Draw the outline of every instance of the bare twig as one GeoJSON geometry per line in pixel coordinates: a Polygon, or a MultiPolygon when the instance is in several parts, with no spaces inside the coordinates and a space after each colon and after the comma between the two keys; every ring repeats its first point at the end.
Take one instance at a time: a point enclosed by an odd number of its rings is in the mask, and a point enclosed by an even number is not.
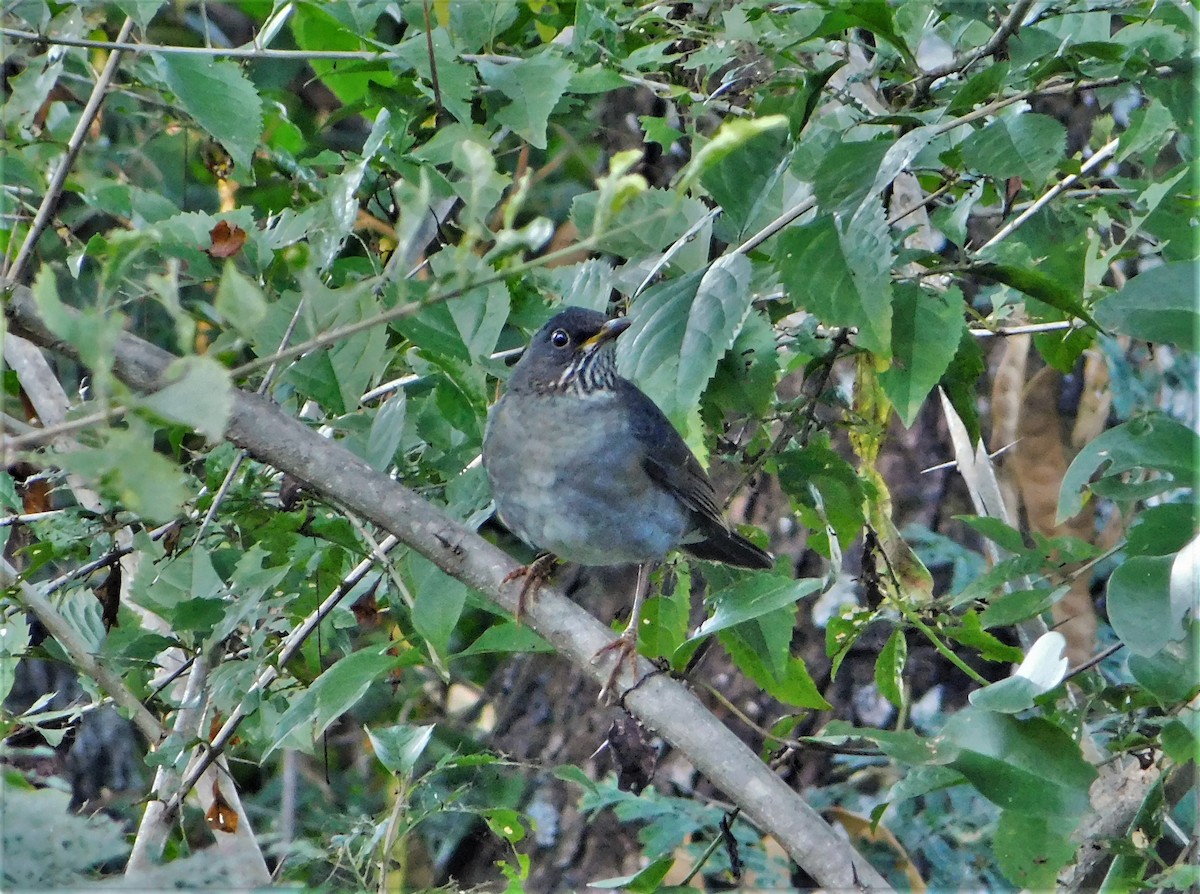
{"type": "Polygon", "coordinates": [[[1017,0],[991,37],[984,45],[968,53],[956,55],[950,62],[927,71],[914,81],[914,88],[918,94],[924,93],[934,81],[942,77],[960,72],[970,67],[981,59],[992,55],[1002,48],[1006,41],[1017,31],[1035,0],[1017,0]]]}
{"type": "MultiPolygon", "coordinates": [[[[51,177],[41,204],[26,236],[11,266],[5,274],[6,278],[14,282],[21,281],[38,242],[49,224],[62,193],[69,173],[89,133],[107,89],[115,74],[121,59],[121,52],[113,52],[98,77],[73,133],[67,143],[66,151],[51,177]]],[[[119,31],[118,42],[124,42],[132,31],[134,21],[128,16],[119,31]]]]}
{"type": "Polygon", "coordinates": [[[996,244],[1008,236],[1035,214],[1039,210],[1074,183],[1083,175],[1091,171],[1116,152],[1120,138],[1114,138],[1099,149],[1082,165],[1079,174],[1071,174],[1066,176],[1035,201],[1023,212],[1011,221],[979,248],[980,252],[996,244]]]}

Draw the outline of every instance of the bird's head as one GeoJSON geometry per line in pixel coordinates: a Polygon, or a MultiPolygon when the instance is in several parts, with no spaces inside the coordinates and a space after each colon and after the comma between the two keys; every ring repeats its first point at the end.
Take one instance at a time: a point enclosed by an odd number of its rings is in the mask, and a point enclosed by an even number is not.
{"type": "Polygon", "coordinates": [[[615,352],[615,339],[630,326],[627,318],[610,319],[598,312],[572,306],[551,318],[536,334],[515,369],[509,383],[509,390],[523,390],[547,393],[574,393],[584,395],[614,387],[617,379],[615,352]]]}

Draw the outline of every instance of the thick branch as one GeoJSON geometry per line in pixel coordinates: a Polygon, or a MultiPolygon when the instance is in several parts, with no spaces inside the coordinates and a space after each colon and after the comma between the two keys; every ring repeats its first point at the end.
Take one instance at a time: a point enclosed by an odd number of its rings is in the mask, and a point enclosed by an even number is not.
{"type": "MultiPolygon", "coordinates": [[[[330,443],[264,399],[237,391],[225,437],[261,460],[304,481],[315,492],[358,513],[399,537],[403,542],[510,612],[516,609],[516,588],[503,582],[516,563],[496,547],[449,518],[336,443],[330,443]]],[[[888,884],[811,807],[759,760],[755,753],[711,715],[688,689],[639,660],[635,669],[640,683],[628,691],[624,704],[647,725],[687,756],[694,766],[730,797],[758,826],[777,838],[794,861],[826,888],[888,890],[888,884]]],[[[611,641],[611,631],[552,587],[546,587],[524,616],[532,628],[599,684],[608,680],[613,658],[593,664],[592,656],[611,641]]],[[[131,335],[123,335],[116,346],[114,371],[119,378],[138,391],[154,391],[173,356],[131,335]]],[[[15,331],[41,345],[72,354],[41,322],[28,290],[17,286],[5,309],[15,331]]]]}

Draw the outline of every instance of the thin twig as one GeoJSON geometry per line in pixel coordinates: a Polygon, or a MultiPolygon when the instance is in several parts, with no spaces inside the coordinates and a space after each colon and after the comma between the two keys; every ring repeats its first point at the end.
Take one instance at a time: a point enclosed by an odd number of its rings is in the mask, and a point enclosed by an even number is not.
{"type": "Polygon", "coordinates": [[[1085,174],[1089,172],[1116,152],[1120,138],[1115,138],[1099,149],[1082,165],[1079,173],[1066,176],[1035,201],[1023,212],[1011,221],[979,248],[980,252],[998,243],[1013,232],[1058,195],[1085,174]]]}
{"type": "MultiPolygon", "coordinates": [[[[90,131],[108,87],[115,75],[122,56],[121,52],[112,52],[99,76],[69,140],[64,154],[50,179],[46,192],[27,234],[11,266],[4,277],[16,283],[22,280],[37,244],[52,218],[65,186],[68,175],[90,131]]],[[[134,23],[132,17],[127,17],[119,31],[118,42],[124,42],[132,31],[134,23]]],[[[1,34],[8,29],[0,29],[1,34]]]]}
{"type": "Polygon", "coordinates": [[[1017,30],[1035,0],[1019,0],[1013,6],[989,40],[982,46],[968,53],[956,55],[950,62],[929,70],[915,80],[914,85],[917,94],[925,93],[932,83],[942,77],[960,72],[970,67],[983,58],[992,55],[1002,48],[1004,44],[1017,30]]]}
{"type": "MultiPolygon", "coordinates": [[[[242,722],[254,710],[249,706],[258,702],[256,696],[280,676],[282,670],[325,618],[365,576],[377,562],[373,556],[363,560],[348,574],[334,591],[297,627],[285,638],[275,664],[266,666],[211,741],[203,744],[199,753],[193,758],[178,787],[166,803],[166,816],[173,816],[188,794],[210,765],[217,759],[236,733],[242,722]]],[[[380,553],[385,555],[399,543],[398,539],[390,535],[379,544],[380,553]]]]}

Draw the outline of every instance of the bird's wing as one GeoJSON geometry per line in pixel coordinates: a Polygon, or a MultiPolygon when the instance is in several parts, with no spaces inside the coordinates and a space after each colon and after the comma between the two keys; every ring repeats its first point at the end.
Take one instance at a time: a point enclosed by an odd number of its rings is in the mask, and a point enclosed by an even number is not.
{"type": "Polygon", "coordinates": [[[725,529],[726,525],[712,485],[704,469],[662,411],[643,392],[630,382],[621,380],[622,403],[629,408],[631,426],[635,436],[645,449],[644,467],[650,478],[676,497],[686,506],[702,518],[725,529]]]}

